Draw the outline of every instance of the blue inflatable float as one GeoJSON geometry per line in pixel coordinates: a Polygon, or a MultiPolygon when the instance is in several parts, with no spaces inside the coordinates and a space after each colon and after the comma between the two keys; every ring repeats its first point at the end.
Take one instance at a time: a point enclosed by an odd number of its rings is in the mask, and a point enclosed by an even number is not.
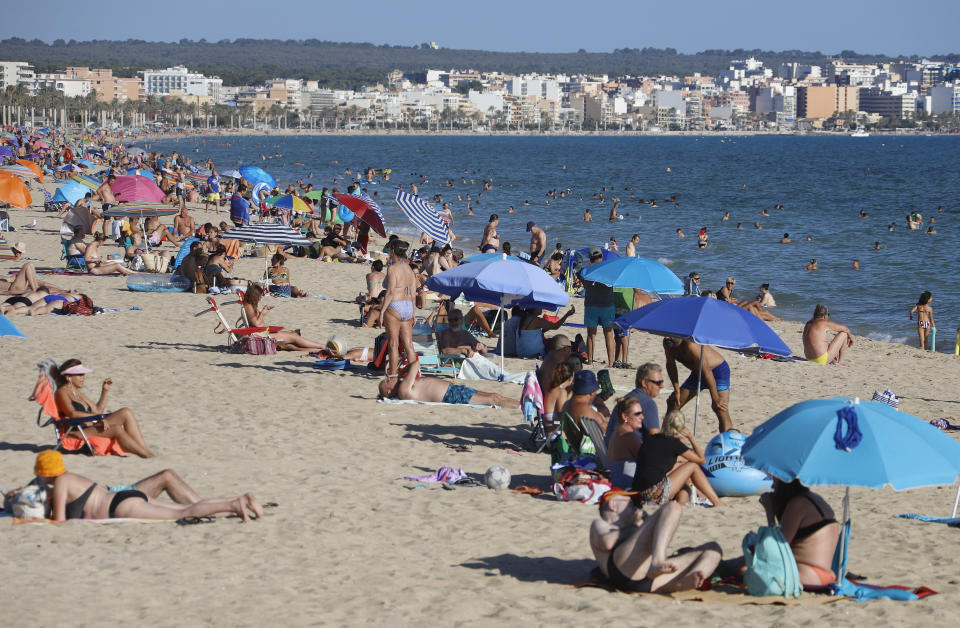
{"type": "Polygon", "coordinates": [[[705,451],[706,462],[703,469],[711,485],[720,497],[755,495],[772,489],[772,478],[765,472],[745,465],[741,452],[746,436],[738,431],[727,431],[714,436],[707,445],[705,451]]]}
{"type": "Polygon", "coordinates": [[[188,279],[179,275],[161,274],[136,274],[129,275],[126,281],[127,288],[132,291],[145,292],[184,292],[190,290],[192,286],[192,282],[188,279]]]}

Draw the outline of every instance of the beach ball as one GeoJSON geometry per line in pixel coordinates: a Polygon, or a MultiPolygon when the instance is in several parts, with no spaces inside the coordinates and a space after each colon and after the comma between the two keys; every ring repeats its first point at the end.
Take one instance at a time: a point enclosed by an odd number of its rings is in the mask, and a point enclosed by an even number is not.
{"type": "Polygon", "coordinates": [[[488,488],[500,490],[509,488],[511,480],[511,473],[503,466],[496,465],[488,468],[484,475],[484,482],[488,488]]]}

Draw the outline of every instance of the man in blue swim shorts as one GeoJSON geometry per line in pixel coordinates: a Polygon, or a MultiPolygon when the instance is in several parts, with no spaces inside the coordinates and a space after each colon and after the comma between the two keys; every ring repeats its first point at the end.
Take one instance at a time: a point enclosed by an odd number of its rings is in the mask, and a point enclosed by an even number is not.
{"type": "Polygon", "coordinates": [[[702,380],[699,384],[699,390],[709,390],[712,402],[711,406],[718,419],[719,431],[724,432],[733,429],[732,421],[729,414],[729,400],[731,384],[731,372],[729,366],[720,354],[711,347],[673,337],[666,337],[663,342],[666,360],[666,371],[674,390],[667,402],[668,411],[675,408],[681,408],[697,395],[699,375],[702,366],[702,380]],[[692,371],[684,382],[680,385],[677,365],[678,361],[692,371]]]}
{"type": "Polygon", "coordinates": [[[419,375],[419,361],[414,361],[408,366],[405,374],[401,377],[388,375],[379,385],[380,396],[385,398],[464,405],[486,405],[511,408],[519,408],[519,400],[508,398],[498,394],[479,391],[462,385],[452,384],[440,378],[419,375]]]}
{"type": "MultiPolygon", "coordinates": [[[[584,325],[587,329],[587,364],[593,364],[596,331],[598,326],[603,328],[604,337],[609,365],[614,367],[615,355],[615,342],[613,330],[613,321],[615,317],[614,292],[612,287],[596,282],[585,280],[581,277],[581,281],[584,287],[584,302],[585,306],[584,325]]],[[[603,261],[603,256],[599,247],[594,247],[588,252],[591,265],[603,261]]]]}

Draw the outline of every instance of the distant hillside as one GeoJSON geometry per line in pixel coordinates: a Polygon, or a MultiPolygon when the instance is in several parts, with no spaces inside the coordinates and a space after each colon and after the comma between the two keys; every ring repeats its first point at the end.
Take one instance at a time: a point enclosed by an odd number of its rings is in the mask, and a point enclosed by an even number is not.
{"type": "MultiPolygon", "coordinates": [[[[339,88],[352,88],[384,81],[386,72],[396,67],[406,72],[422,71],[427,68],[497,70],[509,73],[532,72],[555,73],[606,73],[610,75],[639,74],[715,74],[728,67],[730,60],[755,56],[774,68],[786,61],[823,65],[829,55],[819,52],[742,50],[708,50],[694,54],[680,54],[672,48],[619,49],[611,53],[590,53],[583,50],[573,53],[511,53],[454,49],[329,42],[317,40],[272,40],[240,39],[215,42],[182,40],[178,43],[150,42],[139,40],[114,41],[98,40],[84,42],[57,40],[50,44],[37,40],[11,38],[0,41],[0,60],[19,60],[34,63],[38,72],[49,72],[72,65],[112,68],[119,76],[132,76],[140,69],[182,65],[205,74],[221,76],[225,85],[251,85],[277,77],[300,78],[320,81],[321,85],[339,88]]],[[[865,63],[891,60],[884,55],[861,55],[851,51],[838,51],[845,60],[865,63]]],[[[959,62],[960,55],[952,54],[937,59],[959,62]]]]}

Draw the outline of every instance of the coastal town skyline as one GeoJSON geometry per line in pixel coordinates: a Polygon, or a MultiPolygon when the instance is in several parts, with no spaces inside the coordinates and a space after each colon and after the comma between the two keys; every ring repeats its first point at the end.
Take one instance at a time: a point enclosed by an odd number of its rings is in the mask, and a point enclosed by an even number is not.
{"type": "Polygon", "coordinates": [[[837,2],[812,0],[801,7],[734,0],[719,7],[710,2],[688,2],[682,15],[669,5],[614,0],[595,13],[585,11],[581,5],[567,0],[520,3],[492,0],[479,9],[463,4],[425,0],[409,5],[370,0],[348,3],[309,3],[304,0],[283,0],[270,4],[268,15],[262,2],[238,0],[226,12],[220,6],[175,0],[165,3],[165,10],[189,17],[175,20],[148,20],[122,2],[107,0],[96,3],[96,10],[77,12],[74,4],[63,0],[44,1],[44,20],[33,19],[37,5],[16,4],[3,8],[7,28],[0,27],[0,38],[15,37],[46,42],[135,39],[149,41],[210,40],[245,38],[370,42],[376,45],[413,45],[431,41],[443,48],[505,52],[608,52],[623,48],[670,48],[686,54],[715,49],[822,51],[830,55],[851,50],[861,53],[895,56],[932,56],[952,53],[956,44],[952,27],[960,9],[948,0],[930,0],[921,11],[906,12],[893,0],[837,2]]]}

